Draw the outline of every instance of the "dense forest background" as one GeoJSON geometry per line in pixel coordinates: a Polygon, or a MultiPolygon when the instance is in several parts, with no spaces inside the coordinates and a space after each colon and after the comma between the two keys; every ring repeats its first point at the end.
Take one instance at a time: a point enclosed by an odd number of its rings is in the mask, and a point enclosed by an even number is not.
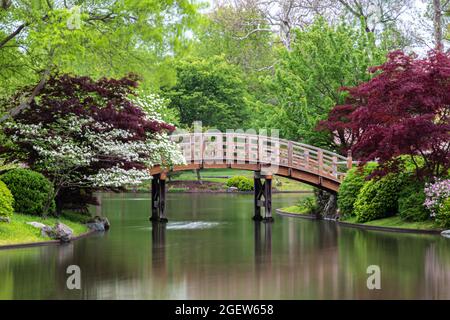
{"type": "Polygon", "coordinates": [[[158,107],[165,120],[183,128],[191,128],[194,121],[202,121],[204,127],[221,129],[278,128],[282,137],[312,144],[330,149],[339,150],[330,132],[317,130],[318,123],[327,118],[332,107],[343,103],[348,93],[340,88],[356,86],[374,76],[368,68],[384,63],[389,52],[396,50],[423,55],[431,49],[446,50],[448,0],[415,1],[395,0],[338,0],[233,0],[224,1],[154,0],[137,1],[123,0],[69,0],[65,1],[51,0],[20,1],[0,0],[0,105],[4,120],[24,109],[51,75],[67,73],[97,79],[103,77],[121,77],[133,72],[140,77],[139,99],[144,101],[158,95],[161,99],[158,107]]]}

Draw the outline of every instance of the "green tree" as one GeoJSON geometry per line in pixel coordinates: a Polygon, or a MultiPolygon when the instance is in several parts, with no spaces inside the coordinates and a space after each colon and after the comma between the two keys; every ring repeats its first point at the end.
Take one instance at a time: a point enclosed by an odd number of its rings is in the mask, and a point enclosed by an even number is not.
{"type": "Polygon", "coordinates": [[[373,34],[365,31],[363,27],[358,28],[345,24],[331,25],[321,18],[303,30],[296,30],[296,35],[290,51],[286,50],[280,50],[280,61],[276,69],[275,79],[270,83],[273,92],[271,105],[264,104],[259,106],[261,112],[265,112],[265,116],[262,121],[280,129],[283,137],[329,148],[334,148],[331,136],[315,130],[319,121],[325,119],[333,106],[343,102],[346,95],[340,88],[354,85],[369,79],[368,68],[384,61],[387,51],[387,40],[377,45],[373,34]]]}
{"type": "Polygon", "coordinates": [[[20,87],[37,83],[40,79],[44,79],[55,69],[62,73],[72,73],[97,78],[102,76],[121,77],[131,72],[142,75],[144,86],[157,87],[160,82],[174,81],[174,73],[169,71],[165,62],[168,56],[181,52],[189,40],[186,35],[197,23],[197,11],[198,5],[188,0],[69,0],[65,1],[47,0],[2,0],[0,10],[0,67],[1,73],[0,84],[0,97],[10,94],[20,87]]]}
{"type": "Polygon", "coordinates": [[[169,107],[179,111],[180,119],[180,123],[186,127],[191,126],[194,121],[202,121],[203,126],[216,128],[220,130],[244,128],[249,117],[247,98],[248,95],[243,84],[241,71],[235,66],[228,64],[222,56],[215,56],[208,59],[194,58],[189,58],[178,61],[176,65],[177,77],[177,83],[175,86],[162,88],[164,97],[170,99],[169,107]]]}
{"type": "Polygon", "coordinates": [[[253,3],[239,3],[234,6],[226,5],[220,6],[206,16],[204,20],[204,25],[198,31],[196,35],[197,40],[193,49],[193,54],[197,56],[205,58],[217,55],[224,55],[227,62],[240,67],[247,77],[251,77],[262,74],[272,68],[275,60],[273,46],[275,38],[269,26],[259,10],[253,3]]]}

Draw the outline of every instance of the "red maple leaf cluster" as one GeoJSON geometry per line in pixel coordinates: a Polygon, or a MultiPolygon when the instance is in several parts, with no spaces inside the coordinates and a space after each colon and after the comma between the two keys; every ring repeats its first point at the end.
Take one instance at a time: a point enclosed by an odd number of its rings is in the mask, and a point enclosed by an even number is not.
{"type": "Polygon", "coordinates": [[[327,130],[333,134],[336,142],[343,151],[351,150],[354,157],[363,162],[378,160],[381,174],[399,170],[399,156],[406,155],[416,164],[417,173],[422,177],[432,175],[440,176],[447,173],[450,166],[450,122],[450,53],[430,52],[426,58],[420,59],[414,56],[407,55],[400,51],[396,51],[389,54],[387,63],[369,70],[376,74],[371,80],[352,88],[343,88],[350,93],[345,105],[337,105],[331,111],[328,119],[319,124],[319,130],[327,130]],[[417,162],[420,157],[423,164],[417,162]]]}

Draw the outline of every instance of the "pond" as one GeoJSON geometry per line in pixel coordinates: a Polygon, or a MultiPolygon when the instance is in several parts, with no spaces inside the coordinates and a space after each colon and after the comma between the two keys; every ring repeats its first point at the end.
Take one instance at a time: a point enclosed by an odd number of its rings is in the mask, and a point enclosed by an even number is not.
{"type": "MultiPolygon", "coordinates": [[[[95,235],[63,246],[38,247],[0,251],[0,299],[392,299],[450,299],[450,240],[434,235],[401,234],[362,230],[339,226],[332,222],[306,220],[275,215],[275,224],[256,223],[251,220],[253,200],[252,195],[222,194],[168,194],[167,203],[168,225],[152,225],[149,221],[150,199],[148,194],[101,194],[102,207],[93,210],[108,216],[113,226],[108,233],[95,235]],[[78,265],[81,270],[81,290],[68,290],[66,284],[68,265],[78,265]],[[367,290],[367,267],[375,264],[381,269],[381,290],[367,290]]],[[[295,194],[274,194],[273,208],[295,204],[301,195],[295,194]]]]}

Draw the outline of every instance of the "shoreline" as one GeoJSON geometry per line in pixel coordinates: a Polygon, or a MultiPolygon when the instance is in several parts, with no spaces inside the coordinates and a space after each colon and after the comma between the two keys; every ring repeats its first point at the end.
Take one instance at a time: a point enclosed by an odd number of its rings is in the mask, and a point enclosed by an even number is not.
{"type": "Polygon", "coordinates": [[[37,247],[41,246],[62,245],[69,244],[73,242],[92,235],[98,232],[94,230],[90,230],[72,238],[70,242],[66,243],[62,242],[59,240],[52,240],[40,241],[23,243],[0,245],[0,250],[16,249],[25,248],[37,247]]]}
{"type": "MultiPolygon", "coordinates": [[[[368,225],[357,223],[348,222],[336,220],[328,220],[335,222],[338,226],[342,226],[344,227],[361,229],[365,230],[380,231],[384,232],[401,233],[427,234],[436,235],[440,235],[443,230],[439,229],[414,229],[410,228],[390,227],[378,226],[368,225]]],[[[282,209],[276,209],[276,213],[281,216],[291,217],[310,220],[325,220],[315,217],[317,216],[311,215],[299,214],[287,212],[282,209]]]]}

